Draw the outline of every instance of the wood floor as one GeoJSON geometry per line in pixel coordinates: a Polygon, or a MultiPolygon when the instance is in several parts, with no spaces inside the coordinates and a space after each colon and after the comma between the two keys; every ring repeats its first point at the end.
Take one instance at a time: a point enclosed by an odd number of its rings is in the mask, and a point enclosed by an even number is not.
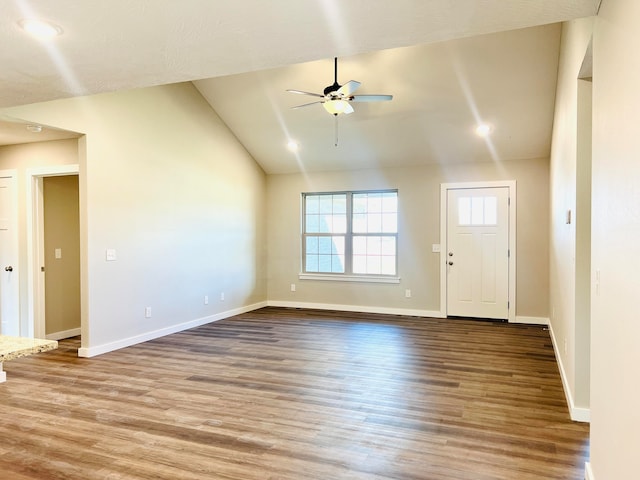
{"type": "Polygon", "coordinates": [[[59,350],[5,363],[8,381],[0,386],[0,478],[16,480],[35,479],[134,479],[335,480],[339,479],[474,480],[583,479],[584,463],[588,455],[588,426],[570,421],[548,331],[541,326],[517,326],[490,322],[267,308],[90,359],[77,358],[78,338],[61,342],[59,350]]]}

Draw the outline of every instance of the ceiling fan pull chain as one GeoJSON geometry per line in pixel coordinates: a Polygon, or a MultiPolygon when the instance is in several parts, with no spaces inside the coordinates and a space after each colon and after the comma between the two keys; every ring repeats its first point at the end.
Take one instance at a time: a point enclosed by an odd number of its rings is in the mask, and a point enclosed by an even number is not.
{"type": "Polygon", "coordinates": [[[335,141],[334,146],[337,147],[339,138],[338,137],[338,114],[334,115],[335,121],[335,141]]]}

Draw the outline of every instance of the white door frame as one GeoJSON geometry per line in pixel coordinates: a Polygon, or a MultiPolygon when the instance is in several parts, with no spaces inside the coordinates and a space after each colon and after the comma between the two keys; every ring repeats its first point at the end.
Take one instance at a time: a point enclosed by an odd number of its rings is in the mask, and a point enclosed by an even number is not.
{"type": "Polygon", "coordinates": [[[459,189],[491,188],[500,187],[507,187],[509,191],[510,206],[509,211],[509,301],[508,320],[511,324],[516,321],[516,209],[516,180],[506,180],[504,181],[470,182],[460,183],[441,183],[440,215],[440,243],[441,247],[440,262],[440,312],[442,317],[447,317],[447,284],[446,255],[445,251],[447,244],[447,202],[448,190],[459,189]]]}
{"type": "Polygon", "coordinates": [[[39,268],[44,264],[44,229],[43,206],[43,177],[79,175],[79,164],[74,164],[31,168],[26,170],[27,184],[27,206],[26,210],[27,218],[27,264],[28,328],[27,337],[45,338],[45,313],[44,278],[39,268]]]}

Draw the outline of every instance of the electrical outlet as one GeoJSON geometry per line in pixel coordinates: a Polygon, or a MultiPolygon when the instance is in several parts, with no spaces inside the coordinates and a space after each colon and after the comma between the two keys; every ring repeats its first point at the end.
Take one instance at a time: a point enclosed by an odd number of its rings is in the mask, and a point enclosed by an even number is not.
{"type": "Polygon", "coordinates": [[[208,305],[209,303],[209,299],[208,295],[205,295],[204,298],[204,305],[208,305]]]}
{"type": "Polygon", "coordinates": [[[225,299],[225,294],[226,293],[222,292],[220,294],[220,301],[224,301],[225,299]]]}
{"type": "Polygon", "coordinates": [[[150,318],[151,316],[151,307],[147,306],[149,307],[145,307],[145,312],[144,310],[145,318],[150,318]]]}
{"type": "Polygon", "coordinates": [[[412,294],[410,289],[406,289],[405,292],[405,298],[411,298],[412,294]]]}
{"type": "Polygon", "coordinates": [[[296,292],[296,284],[294,283],[292,283],[290,287],[291,292],[296,292]]]}

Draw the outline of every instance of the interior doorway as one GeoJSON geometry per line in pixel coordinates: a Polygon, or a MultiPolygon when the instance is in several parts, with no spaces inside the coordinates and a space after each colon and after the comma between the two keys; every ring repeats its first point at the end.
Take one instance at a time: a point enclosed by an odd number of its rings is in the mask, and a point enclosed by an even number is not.
{"type": "Polygon", "coordinates": [[[27,210],[27,235],[29,255],[28,269],[29,301],[28,319],[32,336],[58,340],[81,335],[79,203],[78,165],[65,165],[27,170],[28,201],[27,210]]]}
{"type": "Polygon", "coordinates": [[[80,242],[79,219],[79,192],[78,175],[44,176],[42,180],[43,214],[43,252],[44,262],[41,266],[41,275],[44,275],[45,317],[45,339],[59,340],[80,335],[81,318],[80,309],[80,242]]]}

